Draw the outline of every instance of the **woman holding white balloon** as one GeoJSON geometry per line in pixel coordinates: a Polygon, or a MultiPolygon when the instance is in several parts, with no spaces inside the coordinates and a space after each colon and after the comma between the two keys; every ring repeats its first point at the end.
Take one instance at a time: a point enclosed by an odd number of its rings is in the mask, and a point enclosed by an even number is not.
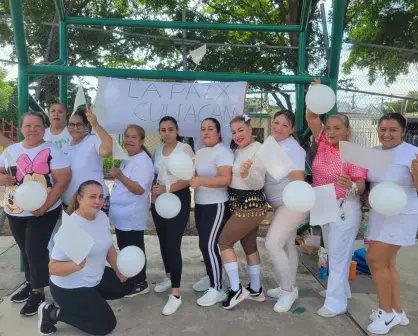
{"type": "Polygon", "coordinates": [[[190,186],[195,189],[195,219],[196,225],[199,235],[199,246],[203,256],[208,276],[203,278],[193,286],[194,290],[206,293],[196,301],[200,306],[210,306],[223,301],[226,297],[225,293],[222,289],[222,262],[219,251],[218,244],[218,240],[224,226],[230,215],[227,188],[231,182],[234,157],[232,150],[223,144],[221,140],[221,126],[218,120],[211,118],[207,118],[201,122],[201,139],[205,147],[199,150],[196,154],[196,174],[190,182],[190,186]]]}
{"type": "MultiPolygon", "coordinates": [[[[268,290],[266,294],[278,300],[274,307],[274,311],[279,312],[286,312],[291,308],[294,302],[298,297],[298,289],[296,286],[296,276],[298,265],[298,252],[295,245],[295,240],[297,228],[306,218],[308,211],[297,212],[289,210],[283,202],[283,192],[286,186],[293,181],[304,181],[305,159],[306,153],[293,136],[295,121],[295,117],[293,113],[285,110],[276,113],[273,118],[272,125],[272,135],[277,142],[284,148],[293,161],[293,168],[291,172],[279,181],[275,180],[271,175],[267,173],[264,187],[267,200],[274,209],[274,215],[272,220],[266,237],[265,244],[278,276],[280,280],[280,287],[268,290]]],[[[299,194],[299,198],[304,197],[299,194]]]]}
{"type": "MultiPolygon", "coordinates": [[[[140,125],[129,125],[124,132],[124,144],[130,159],[122,162],[119,168],[113,168],[109,171],[115,179],[110,199],[110,206],[109,217],[116,230],[117,243],[120,250],[128,246],[137,246],[145,253],[144,233],[148,223],[150,198],[150,192],[154,177],[154,169],[151,156],[144,145],[145,137],[145,131],[140,125]]],[[[132,292],[127,296],[132,297],[141,294],[149,293],[149,289],[146,277],[146,264],[140,273],[134,277],[135,287],[132,292]]]]}
{"type": "Polygon", "coordinates": [[[257,239],[259,226],[267,214],[267,204],[263,189],[265,180],[266,170],[259,160],[254,160],[254,155],[262,145],[254,140],[252,135],[251,118],[246,115],[234,117],[230,122],[233,142],[239,147],[235,150],[232,172],[232,180],[228,190],[229,204],[232,215],[225,225],[219,238],[219,244],[223,263],[229,279],[230,287],[227,291],[227,296],[222,304],[225,309],[230,309],[247,298],[260,302],[266,301],[260,282],[260,258],[257,246],[257,239]],[[250,279],[250,283],[245,289],[240,282],[237,258],[233,245],[240,241],[246,255],[250,279]]]}
{"type": "Polygon", "coordinates": [[[28,112],[23,115],[20,121],[20,128],[24,137],[23,141],[10,146],[5,150],[0,158],[0,184],[6,186],[6,194],[5,211],[9,220],[11,230],[22,254],[26,283],[22,289],[11,297],[11,301],[18,303],[26,302],[20,313],[27,316],[35,315],[39,305],[45,300],[44,289],[49,283],[49,274],[48,270],[49,254],[47,246],[56,223],[62,210],[61,197],[71,178],[71,169],[67,158],[56,146],[43,140],[45,125],[43,114],[38,112],[28,112]]]}
{"type": "MultiPolygon", "coordinates": [[[[188,144],[180,143],[179,130],[177,122],[172,116],[166,116],[161,119],[159,123],[159,132],[161,137],[162,143],[155,151],[153,156],[155,172],[157,176],[156,183],[152,188],[152,198],[151,211],[159,240],[161,253],[167,278],[154,287],[155,292],[164,292],[171,287],[171,293],[165,306],[161,313],[164,315],[170,315],[176,312],[179,307],[182,303],[179,291],[181,281],[182,267],[181,244],[182,238],[190,215],[191,199],[191,195],[189,187],[189,181],[193,175],[188,176],[184,180],[177,177],[173,174],[179,175],[187,170],[176,169],[176,172],[167,170],[171,158],[176,163],[176,158],[181,158],[184,153],[190,160],[195,156],[192,149],[188,144]],[[173,196],[167,198],[168,202],[159,207],[158,197],[162,199],[167,195],[173,196]],[[169,191],[165,188],[169,185],[169,191]]],[[[191,162],[190,170],[186,175],[193,172],[193,165],[191,162]]],[[[183,161],[180,159],[181,162],[177,162],[181,166],[183,161]]]]}
{"type": "MultiPolygon", "coordinates": [[[[44,303],[38,309],[38,331],[43,335],[48,335],[57,331],[56,324],[62,322],[70,325],[86,333],[94,335],[106,335],[112,332],[116,326],[116,317],[106,300],[112,300],[119,299],[132,292],[133,286],[133,281],[123,276],[118,268],[117,252],[113,244],[109,220],[105,213],[101,211],[104,201],[104,194],[102,184],[93,180],[89,180],[82,183],[76,191],[67,211],[72,221],[71,225],[77,225],[93,239],[94,243],[88,255],[80,264],[75,263],[55,244],[52,251],[49,267],[50,275],[50,288],[53,299],[57,305],[44,303]],[[111,267],[106,266],[107,260],[111,267]]],[[[55,238],[60,236],[60,229],[55,238]]]]}
{"type": "MultiPolygon", "coordinates": [[[[351,295],[348,277],[354,243],[362,218],[360,195],[364,194],[365,186],[366,170],[347,162],[340,161],[339,141],[349,141],[351,130],[348,117],[342,114],[336,113],[329,116],[324,126],[318,115],[309,110],[312,104],[316,110],[318,104],[322,105],[317,101],[323,99],[323,95],[316,93],[313,97],[308,91],[307,98],[306,120],[317,143],[318,149],[312,164],[313,187],[334,184],[337,199],[339,206],[339,218],[334,222],[322,226],[322,232],[325,245],[328,251],[329,265],[329,275],[327,289],[319,294],[326,297],[324,306],[318,310],[318,314],[323,317],[332,317],[347,312],[347,300],[351,295]],[[316,100],[316,104],[308,103],[308,99],[316,100]]],[[[326,108],[320,112],[328,112],[326,108]]],[[[326,93],[331,89],[327,88],[326,93]]]]}
{"type": "Polygon", "coordinates": [[[410,246],[415,244],[418,225],[418,200],[417,196],[418,184],[418,148],[410,144],[403,142],[406,130],[406,118],[399,113],[391,113],[383,116],[379,121],[377,132],[381,145],[376,147],[376,150],[394,153],[394,163],[385,174],[372,171],[368,172],[367,180],[371,183],[371,191],[369,195],[369,202],[371,206],[368,223],[367,238],[370,242],[366,257],[377,291],[379,307],[370,316],[372,323],[367,327],[370,333],[385,334],[395,325],[408,325],[409,321],[401,306],[399,283],[399,277],[396,267],[396,257],[399,250],[402,246],[410,246]],[[385,196],[390,195],[388,199],[385,203],[385,196]]]}

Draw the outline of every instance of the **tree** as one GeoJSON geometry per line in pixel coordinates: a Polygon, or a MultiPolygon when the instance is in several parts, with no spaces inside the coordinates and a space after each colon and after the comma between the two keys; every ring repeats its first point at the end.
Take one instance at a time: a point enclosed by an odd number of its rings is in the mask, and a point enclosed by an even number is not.
{"type": "Polygon", "coordinates": [[[4,70],[0,70],[0,112],[2,112],[6,110],[8,106],[9,102],[9,98],[13,91],[13,87],[5,80],[6,76],[6,71],[4,70]]]}
{"type": "MultiPolygon", "coordinates": [[[[351,0],[349,5],[346,19],[347,23],[347,34],[348,39],[353,41],[384,46],[411,49],[418,49],[418,4],[416,0],[377,0],[371,1],[355,0],[351,0]]],[[[410,53],[402,51],[388,50],[366,46],[358,46],[356,45],[352,47],[348,60],[344,64],[343,69],[345,74],[349,74],[354,68],[363,69],[368,72],[369,83],[373,83],[379,75],[383,76],[387,84],[394,82],[399,75],[404,74],[408,74],[410,65],[418,63],[418,53],[410,53]]]]}
{"type": "Polygon", "coordinates": [[[414,113],[412,112],[418,113],[418,95],[418,91],[412,91],[408,92],[407,97],[417,99],[417,100],[397,100],[392,102],[386,103],[384,103],[384,112],[387,113],[397,112],[400,113],[414,113]]]}

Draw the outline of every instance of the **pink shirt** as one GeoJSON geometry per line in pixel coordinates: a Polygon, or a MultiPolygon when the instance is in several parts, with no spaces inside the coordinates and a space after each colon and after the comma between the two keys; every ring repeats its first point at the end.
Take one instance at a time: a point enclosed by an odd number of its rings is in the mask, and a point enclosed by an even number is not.
{"type": "Polygon", "coordinates": [[[329,143],[325,136],[325,132],[322,131],[317,142],[318,148],[314,159],[312,165],[313,183],[313,187],[334,183],[337,199],[345,198],[346,194],[346,190],[336,184],[337,181],[342,171],[352,179],[353,183],[366,178],[367,170],[347,162],[343,162],[343,171],[341,168],[340,151],[329,143]]]}

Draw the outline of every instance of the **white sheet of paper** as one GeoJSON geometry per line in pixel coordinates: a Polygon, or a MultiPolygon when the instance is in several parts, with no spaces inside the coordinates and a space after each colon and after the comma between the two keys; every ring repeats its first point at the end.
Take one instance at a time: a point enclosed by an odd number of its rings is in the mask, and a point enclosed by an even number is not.
{"type": "Polygon", "coordinates": [[[368,147],[364,147],[350,142],[344,141],[340,141],[339,146],[340,153],[340,157],[342,162],[348,162],[356,165],[363,168],[377,172],[382,173],[386,173],[393,164],[395,158],[394,154],[390,152],[373,149],[368,147]]]}
{"type": "Polygon", "coordinates": [[[111,134],[113,141],[112,140],[113,153],[113,159],[124,160],[130,160],[130,159],[129,155],[125,152],[123,150],[118,141],[118,135],[111,134]]]}
{"type": "Polygon", "coordinates": [[[78,265],[86,258],[94,244],[92,237],[71,220],[70,216],[63,212],[62,225],[59,230],[57,234],[57,239],[55,243],[60,250],[78,265]]]}
{"type": "Polygon", "coordinates": [[[339,209],[338,202],[336,198],[336,194],[334,184],[328,184],[318,187],[314,187],[313,190],[315,191],[316,199],[315,203],[313,207],[310,211],[310,225],[315,226],[319,225],[321,226],[328,223],[334,222],[338,219],[339,213],[339,209]]]}
{"type": "Polygon", "coordinates": [[[274,137],[269,136],[266,141],[262,144],[260,148],[254,155],[261,161],[263,165],[271,176],[277,181],[281,179],[287,175],[292,171],[293,167],[293,161],[289,156],[284,148],[278,144],[274,137]]]}
{"type": "Polygon", "coordinates": [[[8,151],[6,149],[6,157],[8,168],[12,167],[16,167],[17,165],[17,163],[8,151]]]}

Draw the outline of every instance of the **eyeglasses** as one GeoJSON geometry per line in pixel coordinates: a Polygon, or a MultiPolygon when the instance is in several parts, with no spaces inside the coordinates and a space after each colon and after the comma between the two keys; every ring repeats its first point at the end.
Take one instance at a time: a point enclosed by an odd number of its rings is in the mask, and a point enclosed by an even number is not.
{"type": "Polygon", "coordinates": [[[85,124],[83,123],[77,122],[79,123],[69,123],[68,126],[70,128],[74,128],[79,129],[85,126],[85,124]]]}

